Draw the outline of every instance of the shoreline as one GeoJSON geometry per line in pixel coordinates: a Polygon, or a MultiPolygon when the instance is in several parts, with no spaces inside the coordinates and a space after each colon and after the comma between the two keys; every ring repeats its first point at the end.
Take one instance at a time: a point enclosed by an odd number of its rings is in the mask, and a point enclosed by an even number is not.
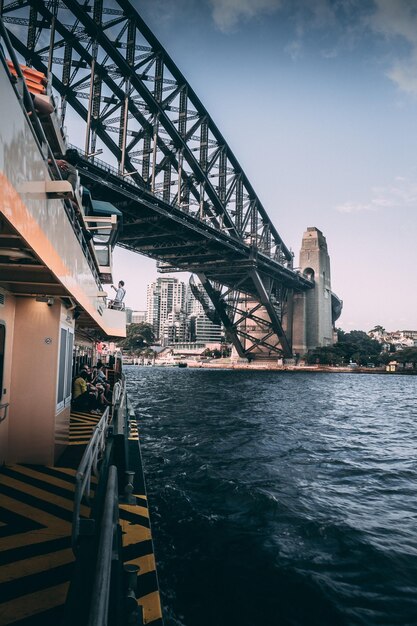
{"type": "MultiPolygon", "coordinates": [[[[345,373],[350,374],[409,375],[417,375],[417,370],[386,371],[385,367],[377,367],[373,368],[365,367],[345,367],[318,365],[302,365],[298,366],[294,365],[279,365],[273,362],[256,362],[252,363],[230,362],[219,362],[221,359],[207,362],[189,361],[185,360],[181,362],[182,366],[193,369],[217,369],[247,371],[249,370],[256,371],[298,372],[309,373],[345,373]]],[[[179,363],[168,363],[160,364],[156,363],[154,367],[179,367],[179,363]]]]}

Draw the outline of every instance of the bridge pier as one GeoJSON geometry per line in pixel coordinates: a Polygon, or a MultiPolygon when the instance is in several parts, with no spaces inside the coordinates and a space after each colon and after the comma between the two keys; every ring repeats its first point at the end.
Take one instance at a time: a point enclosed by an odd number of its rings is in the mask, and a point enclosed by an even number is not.
{"type": "Polygon", "coordinates": [[[321,231],[315,227],[308,227],[303,236],[299,264],[300,270],[303,275],[314,280],[315,285],[314,289],[294,294],[293,303],[294,310],[293,329],[293,352],[302,356],[309,350],[320,347],[334,344],[334,337],[332,313],[332,299],[330,269],[330,258],[328,252],[326,239],[321,231]]]}

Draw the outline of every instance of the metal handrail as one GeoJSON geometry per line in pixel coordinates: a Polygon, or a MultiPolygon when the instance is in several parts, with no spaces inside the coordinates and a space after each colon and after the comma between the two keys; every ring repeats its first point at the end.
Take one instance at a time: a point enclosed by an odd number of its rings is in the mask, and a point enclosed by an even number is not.
{"type": "MultiPolygon", "coordinates": [[[[144,185],[140,185],[131,177],[129,177],[129,181],[126,181],[126,175],[121,174],[119,169],[94,156],[92,159],[92,163],[108,173],[116,177],[127,184],[145,192],[150,193],[154,196],[172,206],[177,208],[182,211],[185,211],[180,203],[179,205],[177,199],[177,194],[169,194],[169,202],[166,198],[166,194],[163,193],[156,190],[152,190],[144,185]]],[[[79,147],[72,144],[67,144],[72,148],[76,149],[78,152],[85,160],[89,160],[87,153],[79,147]]],[[[195,202],[195,206],[199,206],[199,204],[195,202]]],[[[196,219],[200,219],[198,215],[196,219]]],[[[134,174],[138,172],[133,172],[134,174]]]]}
{"type": "Polygon", "coordinates": [[[0,422],[4,421],[7,417],[8,413],[9,403],[2,403],[4,404],[0,404],[0,411],[3,410],[3,414],[1,415],[0,413],[0,422]]]}
{"type": "Polygon", "coordinates": [[[107,308],[120,311],[125,311],[125,303],[120,301],[116,300],[109,299],[107,302],[107,308]]]}
{"type": "Polygon", "coordinates": [[[114,384],[113,388],[112,399],[112,404],[114,408],[118,403],[119,403],[122,392],[122,385],[121,381],[116,381],[114,384]]]}
{"type": "Polygon", "coordinates": [[[117,544],[117,528],[119,516],[118,501],[118,486],[117,469],[115,465],[109,467],[109,473],[101,529],[96,566],[96,572],[92,596],[92,600],[89,619],[88,626],[107,626],[108,620],[110,593],[110,585],[112,570],[112,562],[114,549],[117,544]]]}
{"type": "Polygon", "coordinates": [[[72,533],[72,547],[74,552],[76,551],[80,532],[80,528],[82,521],[80,517],[80,509],[83,498],[88,502],[90,501],[91,489],[91,482],[92,474],[98,477],[99,473],[98,468],[98,464],[105,448],[107,432],[109,425],[109,407],[106,408],[100,420],[94,429],[90,442],[85,450],[75,477],[75,487],[73,516],[72,533]]]}

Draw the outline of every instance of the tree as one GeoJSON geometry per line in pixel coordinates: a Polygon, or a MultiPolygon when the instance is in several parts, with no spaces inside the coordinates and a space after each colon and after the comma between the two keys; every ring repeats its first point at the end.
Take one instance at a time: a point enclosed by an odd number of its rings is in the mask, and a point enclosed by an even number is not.
{"type": "Polygon", "coordinates": [[[385,329],[384,327],[380,325],[376,325],[373,329],[368,332],[375,332],[383,334],[385,333],[385,329]]]}
{"type": "Polygon", "coordinates": [[[370,362],[372,357],[376,357],[380,355],[381,351],[381,345],[377,340],[370,338],[364,331],[354,330],[348,333],[344,333],[339,340],[337,346],[343,355],[345,363],[349,363],[352,360],[360,364],[365,365],[370,362]]]}
{"type": "Polygon", "coordinates": [[[343,341],[342,340],[346,333],[341,328],[337,328],[336,333],[337,331],[337,342],[343,341]]]}
{"type": "Polygon", "coordinates": [[[343,360],[343,356],[338,349],[337,344],[334,346],[330,346],[320,347],[313,350],[309,352],[307,356],[305,357],[308,364],[336,365],[342,364],[343,360]]]}
{"type": "Polygon", "coordinates": [[[119,342],[118,345],[125,350],[130,352],[136,354],[147,348],[155,342],[155,338],[152,326],[146,322],[142,322],[137,324],[131,324],[127,326],[127,334],[126,338],[119,342]]]}
{"type": "Polygon", "coordinates": [[[376,340],[372,339],[363,331],[356,330],[346,333],[338,328],[338,342],[332,346],[328,346],[317,348],[309,352],[306,359],[309,364],[338,365],[343,364],[347,364],[353,361],[361,365],[366,365],[369,363],[376,365],[381,362],[381,344],[376,340]]]}
{"type": "Polygon", "coordinates": [[[403,363],[412,363],[412,367],[415,368],[417,367],[417,347],[410,347],[397,351],[395,357],[398,362],[403,363]]]}

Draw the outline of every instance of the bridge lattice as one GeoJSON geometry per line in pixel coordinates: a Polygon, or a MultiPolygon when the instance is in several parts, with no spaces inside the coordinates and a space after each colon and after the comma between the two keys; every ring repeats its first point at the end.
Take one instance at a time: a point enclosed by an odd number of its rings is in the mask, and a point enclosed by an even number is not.
{"type": "Polygon", "coordinates": [[[3,0],[2,15],[14,47],[25,63],[51,75],[53,88],[61,97],[62,113],[71,124],[70,108],[75,112],[78,130],[82,119],[84,131],[82,157],[79,167],[82,181],[90,188],[94,197],[112,201],[124,213],[124,227],[120,245],[159,260],[161,271],[187,271],[197,274],[239,355],[243,357],[274,353],[291,356],[291,305],[293,292],[312,288],[313,284],[292,269],[292,254],[281,238],[235,156],[193,89],[128,0],[93,0],[81,3],[74,0],[3,0]],[[102,149],[107,163],[100,161],[95,154],[102,149]]]}

